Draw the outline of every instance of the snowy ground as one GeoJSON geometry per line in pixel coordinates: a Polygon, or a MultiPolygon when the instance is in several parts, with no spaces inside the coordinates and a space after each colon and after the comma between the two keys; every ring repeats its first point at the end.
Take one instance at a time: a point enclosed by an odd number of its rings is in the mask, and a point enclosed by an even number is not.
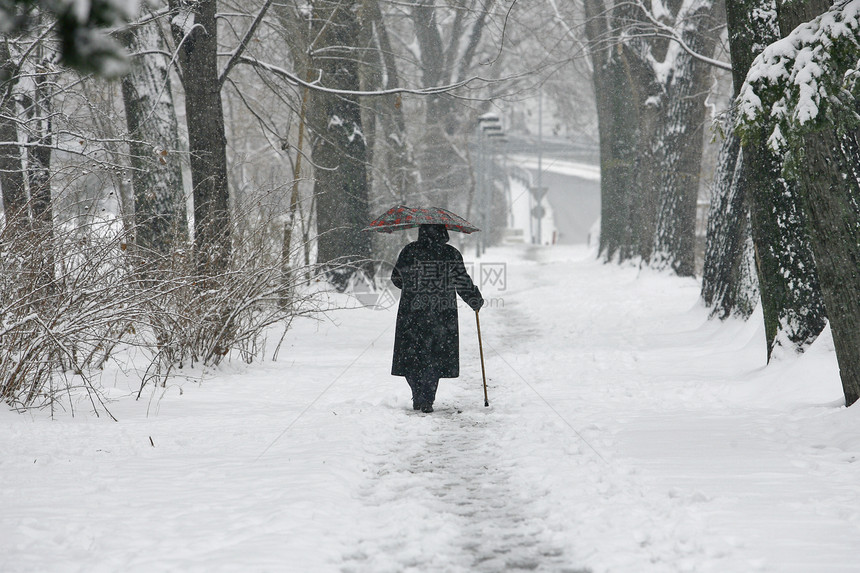
{"type": "Polygon", "coordinates": [[[860,572],[860,408],[843,409],[832,344],[826,335],[802,358],[780,356],[765,369],[759,317],[748,324],[707,322],[696,281],[596,263],[586,248],[521,246],[490,250],[481,262],[506,263],[504,278],[483,288],[494,305],[480,312],[491,407],[484,408],[473,312],[461,311],[461,379],[442,380],[435,414],[412,412],[406,383],[389,375],[395,310],[341,309],[318,321],[302,320],[289,333],[277,361],[246,366],[236,362],[212,371],[191,373],[136,403],[129,395],[137,389],[117,370],[105,375],[118,423],[86,414],[82,403],[76,417],[0,411],[0,572],[220,572],[582,571],[605,572],[860,572]]]}

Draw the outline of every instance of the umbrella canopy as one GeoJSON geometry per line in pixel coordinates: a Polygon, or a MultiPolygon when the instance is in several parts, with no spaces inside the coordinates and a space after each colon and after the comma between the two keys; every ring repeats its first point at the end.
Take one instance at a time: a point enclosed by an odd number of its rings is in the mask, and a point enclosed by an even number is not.
{"type": "Polygon", "coordinates": [[[465,219],[445,209],[434,207],[409,207],[401,205],[392,208],[370,223],[363,231],[373,231],[389,233],[398,230],[413,228],[423,224],[440,224],[445,226],[447,230],[462,232],[468,234],[480,230],[465,219]]]}

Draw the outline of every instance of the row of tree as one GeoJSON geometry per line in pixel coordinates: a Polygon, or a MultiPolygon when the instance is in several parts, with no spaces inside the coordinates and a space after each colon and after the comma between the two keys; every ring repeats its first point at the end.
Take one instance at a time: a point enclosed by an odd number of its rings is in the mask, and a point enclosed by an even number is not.
{"type": "MultiPolygon", "coordinates": [[[[89,12],[42,0],[14,0],[1,5],[0,80],[0,179],[4,211],[1,245],[5,287],[0,316],[5,356],[0,362],[3,398],[27,403],[41,391],[20,381],[28,352],[40,344],[53,348],[36,371],[42,381],[57,366],[79,371],[93,359],[78,361],[74,338],[58,342],[56,325],[77,322],[57,318],[93,292],[107,298],[86,308],[114,309],[108,299],[124,292],[122,318],[88,339],[103,355],[132,332],[152,332],[151,349],[162,371],[188,360],[216,361],[238,343],[250,357],[259,328],[277,315],[261,309],[276,300],[283,316],[290,316],[298,268],[316,261],[328,280],[341,290],[360,277],[365,260],[396,248],[359,231],[373,214],[395,203],[434,204],[471,214],[475,190],[472,149],[477,118],[493,105],[542,84],[560,109],[579,110],[585,78],[593,88],[602,175],[601,256],[608,261],[638,260],[689,277],[696,272],[696,208],[700,193],[706,104],[716,67],[732,74],[737,101],[722,122],[724,136],[712,192],[702,294],[715,316],[749,315],[761,298],[769,353],[778,344],[802,351],[831,322],[848,404],[858,397],[857,193],[854,94],[858,49],[854,2],[750,0],[584,0],[580,3],[477,1],[296,0],[284,3],[174,0],[127,13],[120,2],[92,1],[89,12]],[[102,262],[94,266],[75,263],[87,257],[102,262]],[[106,268],[123,270],[106,282],[106,268]]],[[[590,114],[568,113],[571,124],[590,114]]]]}
{"type": "Polygon", "coordinates": [[[700,0],[611,2],[606,0],[583,0],[584,28],[592,64],[600,133],[602,186],[601,256],[608,260],[637,260],[687,276],[694,275],[696,202],[700,186],[702,137],[711,68],[730,69],[736,100],[721,123],[723,141],[712,191],[701,295],[715,317],[750,317],[760,299],[765,323],[768,359],[779,344],[800,352],[815,339],[830,320],[847,405],[860,398],[860,181],[857,169],[858,102],[856,81],[860,47],[856,2],[817,0],[700,0]],[[714,59],[725,29],[731,65],[714,59]]]}
{"type": "MultiPolygon", "coordinates": [[[[144,3],[95,0],[85,5],[41,0],[12,0],[0,4],[0,193],[4,205],[0,232],[0,397],[24,406],[47,401],[93,367],[102,367],[116,349],[131,345],[150,357],[144,380],[155,379],[188,362],[215,363],[234,349],[248,360],[259,353],[263,327],[298,313],[295,288],[312,270],[342,289],[361,277],[369,259],[393,248],[360,231],[374,214],[396,203],[432,204],[468,212],[474,192],[471,143],[477,118],[498,99],[525,90],[543,78],[533,70],[560,70],[576,42],[545,33],[551,19],[542,7],[496,1],[293,0],[289,1],[174,0],[144,3]],[[65,387],[52,385],[56,373],[68,375],[65,387]]],[[[575,79],[554,79],[557,94],[577,92],[575,79]]]]}

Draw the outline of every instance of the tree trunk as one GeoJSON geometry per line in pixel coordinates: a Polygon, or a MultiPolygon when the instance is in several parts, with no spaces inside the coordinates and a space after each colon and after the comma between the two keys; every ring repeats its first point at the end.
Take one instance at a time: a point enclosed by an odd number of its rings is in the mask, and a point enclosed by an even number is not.
{"type": "MultiPolygon", "coordinates": [[[[741,182],[743,163],[740,141],[731,128],[726,135],[720,150],[709,212],[706,248],[702,281],[702,299],[711,310],[710,316],[725,319],[731,316],[747,319],[753,312],[758,302],[759,294],[750,229],[749,210],[746,203],[745,190],[741,182]]],[[[733,126],[733,117],[726,123],[733,126]]]]}
{"type": "MultiPolygon", "coordinates": [[[[731,316],[750,317],[760,295],[758,291],[758,278],[755,274],[755,251],[752,245],[750,217],[747,196],[746,177],[749,167],[745,165],[739,139],[733,129],[735,117],[731,112],[726,123],[728,127],[719,156],[708,220],[708,227],[702,284],[702,299],[711,310],[711,317],[727,318],[731,316]]],[[[766,8],[765,4],[774,0],[726,0],[726,11],[735,98],[737,97],[755,55],[757,36],[774,27],[774,23],[766,19],[762,22],[754,22],[751,14],[753,10],[766,8]]]]}
{"type": "Polygon", "coordinates": [[[797,26],[810,21],[827,10],[833,2],[830,0],[776,0],[776,12],[779,29],[781,33],[781,37],[787,37],[797,26]]]}
{"type": "Polygon", "coordinates": [[[52,95],[46,85],[46,77],[38,74],[34,79],[34,92],[30,111],[31,139],[28,149],[28,176],[31,200],[32,228],[35,239],[34,244],[39,245],[38,261],[33,261],[38,278],[38,284],[45,288],[48,293],[53,292],[56,273],[55,263],[52,194],[50,179],[52,130],[52,95]]]}
{"type": "Polygon", "coordinates": [[[165,256],[188,240],[188,225],[180,162],[177,152],[179,145],[178,129],[169,76],[168,61],[163,54],[165,47],[155,23],[147,23],[125,34],[124,42],[132,56],[129,74],[122,79],[122,90],[128,131],[134,200],[135,242],[140,254],[146,257],[150,252],[165,256]]]}
{"type": "Polygon", "coordinates": [[[601,176],[601,219],[599,254],[605,261],[630,259],[638,253],[636,246],[643,226],[647,226],[649,221],[636,216],[649,211],[653,222],[653,202],[633,191],[639,183],[639,163],[643,125],[650,125],[648,114],[653,115],[653,109],[645,107],[647,76],[627,48],[618,42],[615,29],[616,23],[602,0],[587,0],[584,4],[586,19],[585,29],[593,71],[593,83],[598,118],[601,176]]]}
{"type": "MultiPolygon", "coordinates": [[[[666,89],[666,115],[661,119],[659,132],[654,140],[660,150],[653,155],[662,161],[648,167],[659,172],[658,185],[659,194],[653,263],[659,266],[671,267],[679,276],[693,276],[695,272],[695,226],[703,147],[703,133],[710,69],[708,65],[685,52],[678,51],[666,89]]],[[[714,21],[715,1],[702,0],[691,13],[678,16],[687,19],[681,39],[697,53],[707,56],[713,54],[719,28],[714,21]]]]}
{"type": "MultiPolygon", "coordinates": [[[[410,205],[414,203],[413,194],[417,188],[418,169],[414,161],[407,131],[400,94],[362,98],[362,119],[367,141],[367,159],[369,167],[369,206],[371,214],[383,211],[394,204],[410,205]]],[[[361,26],[364,33],[361,45],[366,48],[366,56],[363,61],[362,78],[362,90],[396,89],[400,85],[400,74],[383,15],[378,0],[363,0],[361,16],[361,26]]],[[[393,260],[408,240],[408,236],[403,232],[395,237],[379,238],[379,234],[373,234],[372,243],[374,258],[384,260],[393,260]]]]}
{"type": "Polygon", "coordinates": [[[5,40],[0,42],[0,76],[0,86],[0,183],[6,224],[15,236],[26,228],[28,218],[25,179],[21,149],[18,139],[18,129],[15,119],[18,115],[16,103],[13,97],[12,89],[19,79],[13,76],[15,64],[11,57],[8,45],[5,40]]]}
{"type": "Polygon", "coordinates": [[[768,359],[776,345],[789,344],[797,351],[802,351],[816,339],[827,322],[806,226],[806,217],[800,206],[797,184],[787,181],[780,175],[783,163],[781,158],[776,156],[765,143],[744,147],[744,164],[749,163],[749,171],[745,173],[751,214],[752,230],[765,324],[768,359]]]}
{"type": "MultiPolygon", "coordinates": [[[[657,248],[659,260],[682,275],[693,275],[695,260],[695,219],[702,145],[702,126],[708,68],[665,40],[647,40],[635,32],[624,36],[629,28],[650,26],[641,6],[631,3],[617,3],[610,10],[602,0],[586,0],[585,5],[585,29],[591,50],[601,152],[601,231],[600,254],[606,260],[639,258],[651,261],[657,248]],[[665,79],[659,74],[655,61],[673,68],[665,79]],[[679,63],[668,62],[672,56],[679,63]]],[[[678,14],[677,19],[695,20],[696,24],[685,24],[683,40],[701,53],[710,54],[716,41],[714,29],[710,22],[715,3],[703,0],[694,14],[678,14]]]]}
{"type": "Polygon", "coordinates": [[[200,275],[212,277],[224,272],[228,268],[231,251],[231,222],[229,208],[225,129],[217,61],[216,0],[171,0],[170,7],[178,13],[172,21],[172,34],[177,45],[181,44],[178,54],[184,89],[194,207],[194,245],[197,270],[200,275]]]}
{"type": "Polygon", "coordinates": [[[856,131],[841,138],[832,129],[809,134],[804,139],[805,161],[801,176],[803,188],[803,204],[809,216],[812,248],[815,255],[822,292],[830,323],[847,407],[860,399],[860,181],[857,170],[860,163],[860,132],[856,131]]]}
{"type": "MultiPolygon", "coordinates": [[[[314,194],[317,202],[318,262],[323,265],[332,284],[339,289],[347,288],[350,277],[356,272],[356,265],[368,260],[371,254],[370,235],[361,231],[369,221],[365,142],[362,130],[361,111],[357,97],[312,91],[309,109],[309,126],[313,130],[312,157],[315,168],[314,194]]],[[[321,73],[321,83],[328,88],[355,91],[359,89],[359,63],[354,44],[359,35],[356,5],[356,0],[332,0],[315,4],[313,22],[317,42],[314,46],[313,64],[321,73]]]]}
{"type": "MultiPolygon", "coordinates": [[[[636,230],[641,227],[631,225],[636,213],[649,210],[646,206],[649,202],[646,197],[638,196],[632,191],[638,178],[641,136],[640,121],[637,112],[644,110],[639,105],[636,82],[629,72],[629,60],[624,53],[625,48],[619,46],[609,61],[604,63],[601,70],[595,69],[595,88],[599,102],[597,106],[600,138],[601,162],[601,219],[600,252],[605,260],[628,260],[637,254],[636,230]],[[638,205],[634,208],[633,201],[638,201],[638,205]]],[[[640,220],[640,225],[647,225],[647,220],[640,220]]]]}
{"type": "MultiPolygon", "coordinates": [[[[421,172],[421,187],[417,201],[420,205],[433,205],[441,207],[449,207],[448,201],[451,188],[454,183],[450,178],[463,176],[461,171],[464,167],[451,151],[446,128],[449,111],[445,95],[433,94],[425,98],[425,125],[419,140],[418,162],[421,172]]],[[[421,60],[422,83],[426,86],[441,85],[445,79],[445,50],[436,17],[435,0],[421,0],[413,5],[411,15],[417,42],[420,48],[421,60]]]]}
{"type": "MultiPolygon", "coordinates": [[[[457,1],[453,17],[442,25],[436,16],[439,9],[435,0],[419,0],[412,4],[410,14],[421,57],[422,82],[426,86],[436,86],[463,79],[471,68],[493,1],[471,9],[457,1]],[[447,44],[441,32],[441,25],[447,30],[447,44]]],[[[425,97],[425,123],[418,146],[417,160],[421,173],[420,197],[417,201],[423,205],[433,205],[445,208],[454,207],[453,203],[464,199],[464,182],[470,179],[469,167],[457,149],[459,137],[466,138],[471,127],[465,132],[463,118],[469,115],[457,109],[455,98],[445,94],[435,94],[425,97]]]]}
{"type": "MultiPolygon", "coordinates": [[[[797,186],[782,177],[783,162],[761,138],[762,143],[744,146],[740,182],[749,207],[757,273],[764,317],[768,360],[777,344],[789,344],[798,352],[813,342],[827,323],[818,279],[806,229],[805,215],[798,205],[799,199],[797,186]]],[[[737,94],[753,60],[767,45],[780,38],[775,15],[776,6],[774,0],[726,0],[735,90],[737,94]]]]}
{"type": "MultiPolygon", "coordinates": [[[[831,328],[846,403],[848,407],[860,399],[860,174],[857,167],[860,162],[860,133],[856,129],[840,136],[836,126],[809,133],[803,137],[803,156],[805,160],[800,175],[802,204],[808,219],[811,247],[814,254],[824,302],[831,328]]],[[[779,22],[783,37],[799,25],[812,19],[826,11],[830,3],[823,0],[803,0],[779,5],[779,22]]]]}
{"type": "MultiPolygon", "coordinates": [[[[392,203],[408,204],[408,200],[415,188],[415,175],[417,170],[412,157],[400,95],[392,95],[371,98],[368,103],[372,108],[373,119],[379,121],[383,136],[377,138],[375,147],[383,157],[380,163],[384,168],[377,179],[386,192],[382,194],[383,202],[386,206],[392,203]]],[[[399,71],[378,0],[364,0],[364,15],[366,20],[362,26],[374,30],[370,41],[374,61],[372,65],[379,70],[373,76],[375,80],[371,85],[377,89],[393,89],[399,87],[399,71]]]]}

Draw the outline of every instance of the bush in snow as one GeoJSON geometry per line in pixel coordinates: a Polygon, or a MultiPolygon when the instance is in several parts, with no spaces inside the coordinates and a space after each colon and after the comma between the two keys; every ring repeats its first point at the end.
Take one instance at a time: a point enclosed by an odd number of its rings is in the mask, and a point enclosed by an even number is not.
{"type": "Polygon", "coordinates": [[[133,332],[136,320],[134,295],[128,288],[121,252],[125,237],[109,223],[100,220],[87,227],[59,226],[53,233],[15,232],[7,225],[0,233],[0,378],[0,398],[12,405],[22,407],[54,405],[59,396],[68,394],[74,389],[82,387],[94,402],[100,398],[87,372],[102,368],[118,344],[133,332]],[[46,260],[55,264],[47,267],[46,260]]]}
{"type": "Polygon", "coordinates": [[[117,219],[96,219],[83,223],[55,224],[53,232],[40,236],[32,232],[19,232],[9,225],[0,228],[0,400],[19,408],[68,406],[71,410],[83,393],[96,411],[106,410],[97,375],[112,360],[122,358],[123,368],[140,374],[141,390],[148,383],[164,384],[174,369],[196,364],[215,365],[233,352],[248,363],[262,354],[265,333],[275,323],[287,328],[292,317],[304,311],[307,301],[297,283],[305,273],[292,273],[285,279],[280,255],[275,254],[265,229],[244,233],[229,269],[217,276],[198,277],[188,245],[179,245],[167,255],[135,249],[132,230],[125,230],[117,219]]]}

